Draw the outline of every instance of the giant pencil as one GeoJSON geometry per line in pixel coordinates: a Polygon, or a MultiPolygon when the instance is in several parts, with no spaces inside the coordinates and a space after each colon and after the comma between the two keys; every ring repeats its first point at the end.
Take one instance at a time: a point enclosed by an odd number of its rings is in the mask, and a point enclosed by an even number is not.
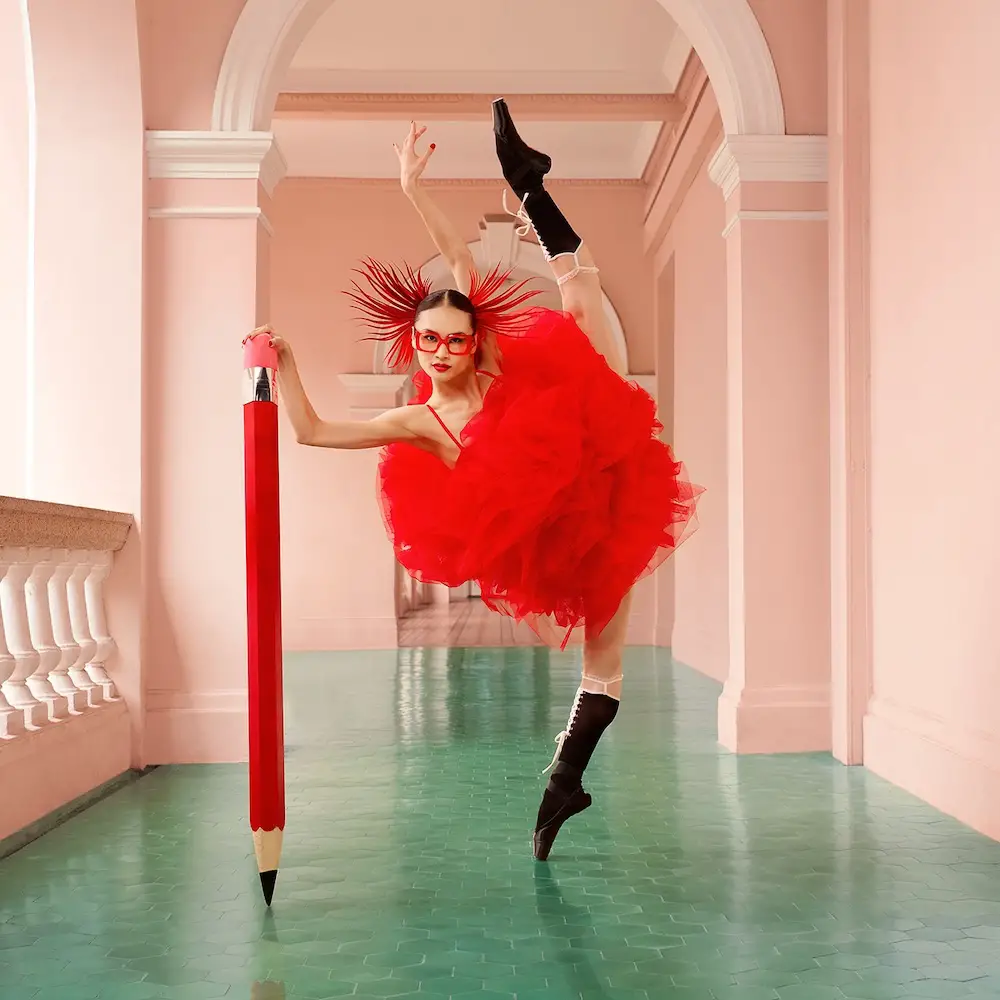
{"type": "Polygon", "coordinates": [[[244,363],[247,390],[244,397],[244,436],[248,631],[249,771],[250,822],[261,885],[267,906],[271,904],[280,860],[285,819],[284,757],[278,465],[278,409],[276,400],[277,354],[267,333],[251,335],[244,343],[244,363]]]}

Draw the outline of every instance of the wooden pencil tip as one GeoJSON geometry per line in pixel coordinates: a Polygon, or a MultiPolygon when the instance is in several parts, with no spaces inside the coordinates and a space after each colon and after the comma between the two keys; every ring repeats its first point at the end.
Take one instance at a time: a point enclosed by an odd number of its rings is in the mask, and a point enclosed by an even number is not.
{"type": "Polygon", "coordinates": [[[270,906],[272,901],[277,875],[277,870],[272,870],[268,871],[259,872],[261,885],[266,905],[270,906]]]}

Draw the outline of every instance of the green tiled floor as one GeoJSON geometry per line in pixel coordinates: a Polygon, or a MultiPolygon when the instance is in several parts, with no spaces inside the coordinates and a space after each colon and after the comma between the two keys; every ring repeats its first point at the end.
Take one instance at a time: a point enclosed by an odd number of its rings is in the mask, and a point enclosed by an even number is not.
{"type": "Polygon", "coordinates": [[[5,1000],[254,1000],[405,997],[426,1000],[662,1000],[890,1000],[896,998],[1000,997],[1000,847],[860,770],[843,769],[824,756],[737,759],[720,752],[713,741],[716,686],[644,649],[629,650],[625,703],[588,776],[596,807],[566,825],[547,866],[530,858],[530,832],[553,736],[562,726],[576,684],[570,657],[525,649],[294,656],[288,667],[289,823],[273,913],[263,908],[246,829],[245,772],[239,767],[162,768],[0,863],[0,996],[5,1000]]]}

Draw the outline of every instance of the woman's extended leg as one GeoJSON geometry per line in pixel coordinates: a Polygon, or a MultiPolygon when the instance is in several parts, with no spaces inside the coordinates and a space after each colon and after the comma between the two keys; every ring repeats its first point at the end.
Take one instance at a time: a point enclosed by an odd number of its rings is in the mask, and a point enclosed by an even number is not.
{"type": "Polygon", "coordinates": [[[545,256],[560,287],[564,309],[571,314],[599,352],[605,356],[611,368],[620,374],[625,374],[623,360],[620,356],[605,315],[599,272],[590,253],[544,187],[544,176],[551,164],[550,159],[527,146],[517,133],[504,101],[498,99],[494,104],[494,130],[498,155],[505,178],[521,201],[518,217],[534,228],[545,256]]]}

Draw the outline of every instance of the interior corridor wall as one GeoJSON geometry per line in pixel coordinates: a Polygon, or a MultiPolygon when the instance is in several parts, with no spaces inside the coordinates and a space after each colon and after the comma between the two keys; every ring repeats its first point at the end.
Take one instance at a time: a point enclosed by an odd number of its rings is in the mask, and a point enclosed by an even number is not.
{"type": "Polygon", "coordinates": [[[1000,202],[993,191],[1000,123],[996,94],[1000,83],[995,41],[1000,33],[1000,6],[991,0],[968,0],[943,6],[935,0],[879,0],[871,5],[871,208],[872,483],[874,694],[865,728],[865,763],[877,772],[993,836],[1000,837],[1000,744],[995,737],[1000,710],[998,608],[1000,604],[1000,535],[995,514],[1000,504],[1000,475],[995,457],[1000,436],[1000,346],[996,318],[1000,309],[1000,202]]]}
{"type": "Polygon", "coordinates": [[[672,254],[674,315],[673,332],[673,441],[678,458],[684,462],[691,479],[707,488],[699,503],[699,529],[676,553],[672,654],[681,662],[722,682],[728,674],[728,637],[726,479],[726,255],[722,232],[724,225],[724,202],[720,191],[702,167],[686,194],[672,226],[665,252],[672,254]]]}
{"type": "MultiPolygon", "coordinates": [[[[415,212],[395,184],[290,178],[278,185],[270,214],[275,233],[272,249],[272,316],[275,327],[293,343],[308,393],[322,418],[348,419],[347,398],[337,374],[372,371],[374,344],[360,340],[364,333],[341,291],[349,286],[352,268],[365,256],[419,265],[437,254],[415,212]]],[[[383,644],[394,628],[393,560],[375,500],[376,452],[340,452],[296,446],[286,419],[282,420],[283,590],[285,643],[290,650],[346,648],[383,644]]],[[[624,325],[633,373],[653,371],[652,284],[642,246],[642,197],[639,187],[555,185],[552,194],[590,247],[601,269],[604,286],[624,325]]],[[[501,185],[433,186],[434,197],[470,243],[479,239],[479,219],[499,211],[501,185]]],[[[656,590],[646,583],[636,597],[634,641],[653,642],[656,590]]]]}

